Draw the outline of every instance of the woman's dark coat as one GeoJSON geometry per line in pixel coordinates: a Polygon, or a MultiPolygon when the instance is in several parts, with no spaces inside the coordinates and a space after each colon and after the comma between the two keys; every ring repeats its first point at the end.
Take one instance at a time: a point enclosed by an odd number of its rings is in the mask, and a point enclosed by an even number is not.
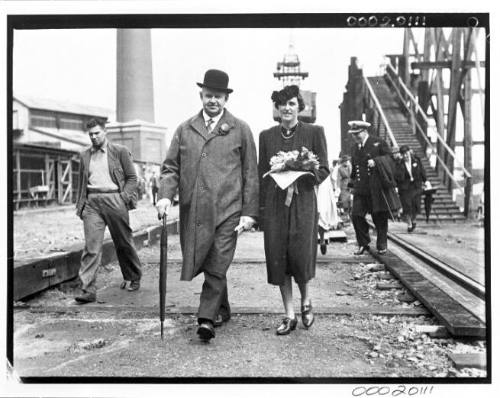
{"type": "Polygon", "coordinates": [[[304,283],[311,279],[315,276],[315,267],[317,248],[318,218],[315,186],[319,185],[329,174],[326,140],[323,127],[300,122],[293,137],[289,139],[284,139],[281,134],[280,125],[261,132],[259,140],[259,162],[258,166],[260,183],[260,225],[264,232],[264,241],[268,278],[268,283],[276,285],[283,285],[286,274],[292,275],[297,283],[304,283]],[[301,177],[297,182],[299,194],[294,194],[290,207],[285,206],[286,190],[281,190],[270,176],[263,178],[264,174],[270,170],[269,160],[279,151],[301,150],[304,146],[318,156],[320,167],[314,172],[314,176],[308,175],[301,177]]]}

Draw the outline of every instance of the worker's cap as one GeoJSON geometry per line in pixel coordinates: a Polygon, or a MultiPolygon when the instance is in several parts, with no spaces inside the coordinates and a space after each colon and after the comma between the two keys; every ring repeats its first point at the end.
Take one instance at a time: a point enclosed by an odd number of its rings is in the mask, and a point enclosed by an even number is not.
{"type": "Polygon", "coordinates": [[[367,122],[363,121],[350,121],[348,122],[349,128],[348,133],[352,134],[356,134],[366,130],[371,126],[371,124],[367,122]]]}

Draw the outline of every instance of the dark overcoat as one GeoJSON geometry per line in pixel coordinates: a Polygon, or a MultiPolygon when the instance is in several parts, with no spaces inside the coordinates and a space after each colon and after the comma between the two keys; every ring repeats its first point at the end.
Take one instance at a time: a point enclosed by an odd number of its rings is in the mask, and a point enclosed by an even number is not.
{"type": "MultiPolygon", "coordinates": [[[[389,212],[387,201],[389,190],[392,194],[394,190],[383,186],[377,167],[371,168],[368,167],[368,160],[372,159],[377,162],[377,158],[385,157],[387,160],[391,159],[391,151],[387,143],[378,137],[368,136],[363,148],[356,144],[351,147],[351,156],[352,166],[351,181],[353,189],[353,195],[369,196],[371,205],[369,209],[353,207],[352,211],[353,215],[363,216],[367,213],[384,212],[389,212]]],[[[359,201],[355,203],[363,203],[359,201]]]]}
{"type": "Polygon", "coordinates": [[[286,139],[282,137],[280,126],[275,126],[260,133],[259,141],[260,214],[260,224],[264,232],[264,241],[268,280],[270,284],[283,285],[286,274],[292,275],[297,283],[304,283],[311,279],[315,276],[315,268],[317,248],[318,220],[317,201],[315,189],[329,174],[327,148],[323,127],[300,122],[299,123],[292,138],[286,139]],[[269,160],[279,151],[301,150],[303,146],[317,155],[320,165],[319,169],[314,171],[314,176],[308,175],[298,178],[298,194],[294,194],[289,208],[285,205],[286,191],[279,188],[271,176],[262,177],[270,169],[269,160]]]}
{"type": "MultiPolygon", "coordinates": [[[[137,176],[130,151],[124,146],[107,141],[107,156],[109,173],[112,180],[119,187],[121,196],[129,210],[136,208],[137,200],[137,176]]],[[[79,182],[77,191],[76,212],[80,219],[87,196],[87,190],[89,171],[89,167],[91,155],[91,146],[80,153],[79,182]]]]}
{"type": "Polygon", "coordinates": [[[413,181],[411,181],[410,175],[403,159],[396,164],[396,178],[399,194],[403,208],[404,214],[414,215],[420,213],[421,204],[422,184],[427,181],[427,178],[425,170],[419,158],[411,154],[411,166],[413,181]]]}
{"type": "Polygon", "coordinates": [[[237,238],[230,239],[215,232],[223,230],[233,234],[232,229],[227,228],[217,229],[228,220],[237,220],[238,216],[258,217],[258,183],[256,149],[252,133],[248,125],[243,121],[235,117],[225,109],[224,113],[210,135],[206,130],[202,112],[182,123],[175,132],[161,168],[159,199],[166,198],[172,200],[178,189],[179,197],[180,239],[183,258],[181,280],[190,280],[203,271],[224,275],[233,257],[221,253],[233,253],[237,238]],[[221,247],[221,242],[227,242],[223,245],[232,245],[233,248],[221,247]],[[214,241],[216,235],[220,237],[220,243],[214,241]],[[228,129],[220,129],[224,124],[228,129]],[[220,249],[213,251],[214,246],[220,249]]]}

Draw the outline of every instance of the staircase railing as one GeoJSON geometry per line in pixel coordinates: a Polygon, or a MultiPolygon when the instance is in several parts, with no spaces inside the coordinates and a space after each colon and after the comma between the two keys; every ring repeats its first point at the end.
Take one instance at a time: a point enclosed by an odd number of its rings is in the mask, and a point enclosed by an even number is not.
{"type": "Polygon", "coordinates": [[[379,102],[369,81],[366,76],[363,76],[364,81],[367,92],[365,90],[365,100],[368,106],[368,109],[372,110],[373,114],[369,118],[372,124],[372,128],[376,135],[383,139],[387,141],[387,138],[389,138],[392,147],[398,147],[397,143],[391,128],[388,122],[384,112],[379,102]]]}
{"type": "MultiPolygon", "coordinates": [[[[386,69],[386,77],[391,84],[405,109],[409,117],[413,132],[422,144],[425,150],[431,147],[431,154],[434,154],[445,173],[443,176],[443,182],[451,192],[451,182],[465,195],[465,201],[468,202],[468,197],[470,193],[466,193],[444,161],[439,155],[436,150],[435,145],[431,143],[427,135],[428,119],[427,115],[411,92],[398,75],[397,72],[391,64],[387,64],[386,69]]],[[[464,167],[452,149],[450,148],[434,126],[437,139],[450,156],[454,159],[456,165],[463,173],[465,181],[465,186],[470,186],[471,173],[464,167]]]]}

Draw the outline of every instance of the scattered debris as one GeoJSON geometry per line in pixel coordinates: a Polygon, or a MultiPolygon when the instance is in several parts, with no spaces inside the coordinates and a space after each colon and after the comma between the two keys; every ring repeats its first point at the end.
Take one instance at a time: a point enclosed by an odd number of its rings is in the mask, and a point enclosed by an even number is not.
{"type": "Polygon", "coordinates": [[[407,292],[403,292],[399,294],[398,293],[397,299],[402,302],[405,303],[411,303],[415,301],[416,299],[414,296],[407,292]]]}
{"type": "Polygon", "coordinates": [[[376,288],[379,290],[388,290],[397,289],[401,289],[404,287],[398,282],[394,282],[396,283],[378,283],[376,284],[376,288]]]}
{"type": "Polygon", "coordinates": [[[375,272],[384,271],[385,269],[385,265],[383,264],[377,263],[367,264],[367,269],[371,272],[375,272]]]}
{"type": "Polygon", "coordinates": [[[447,331],[445,327],[440,325],[415,325],[415,330],[417,333],[424,334],[430,337],[437,338],[445,338],[449,336],[447,331]]]}

